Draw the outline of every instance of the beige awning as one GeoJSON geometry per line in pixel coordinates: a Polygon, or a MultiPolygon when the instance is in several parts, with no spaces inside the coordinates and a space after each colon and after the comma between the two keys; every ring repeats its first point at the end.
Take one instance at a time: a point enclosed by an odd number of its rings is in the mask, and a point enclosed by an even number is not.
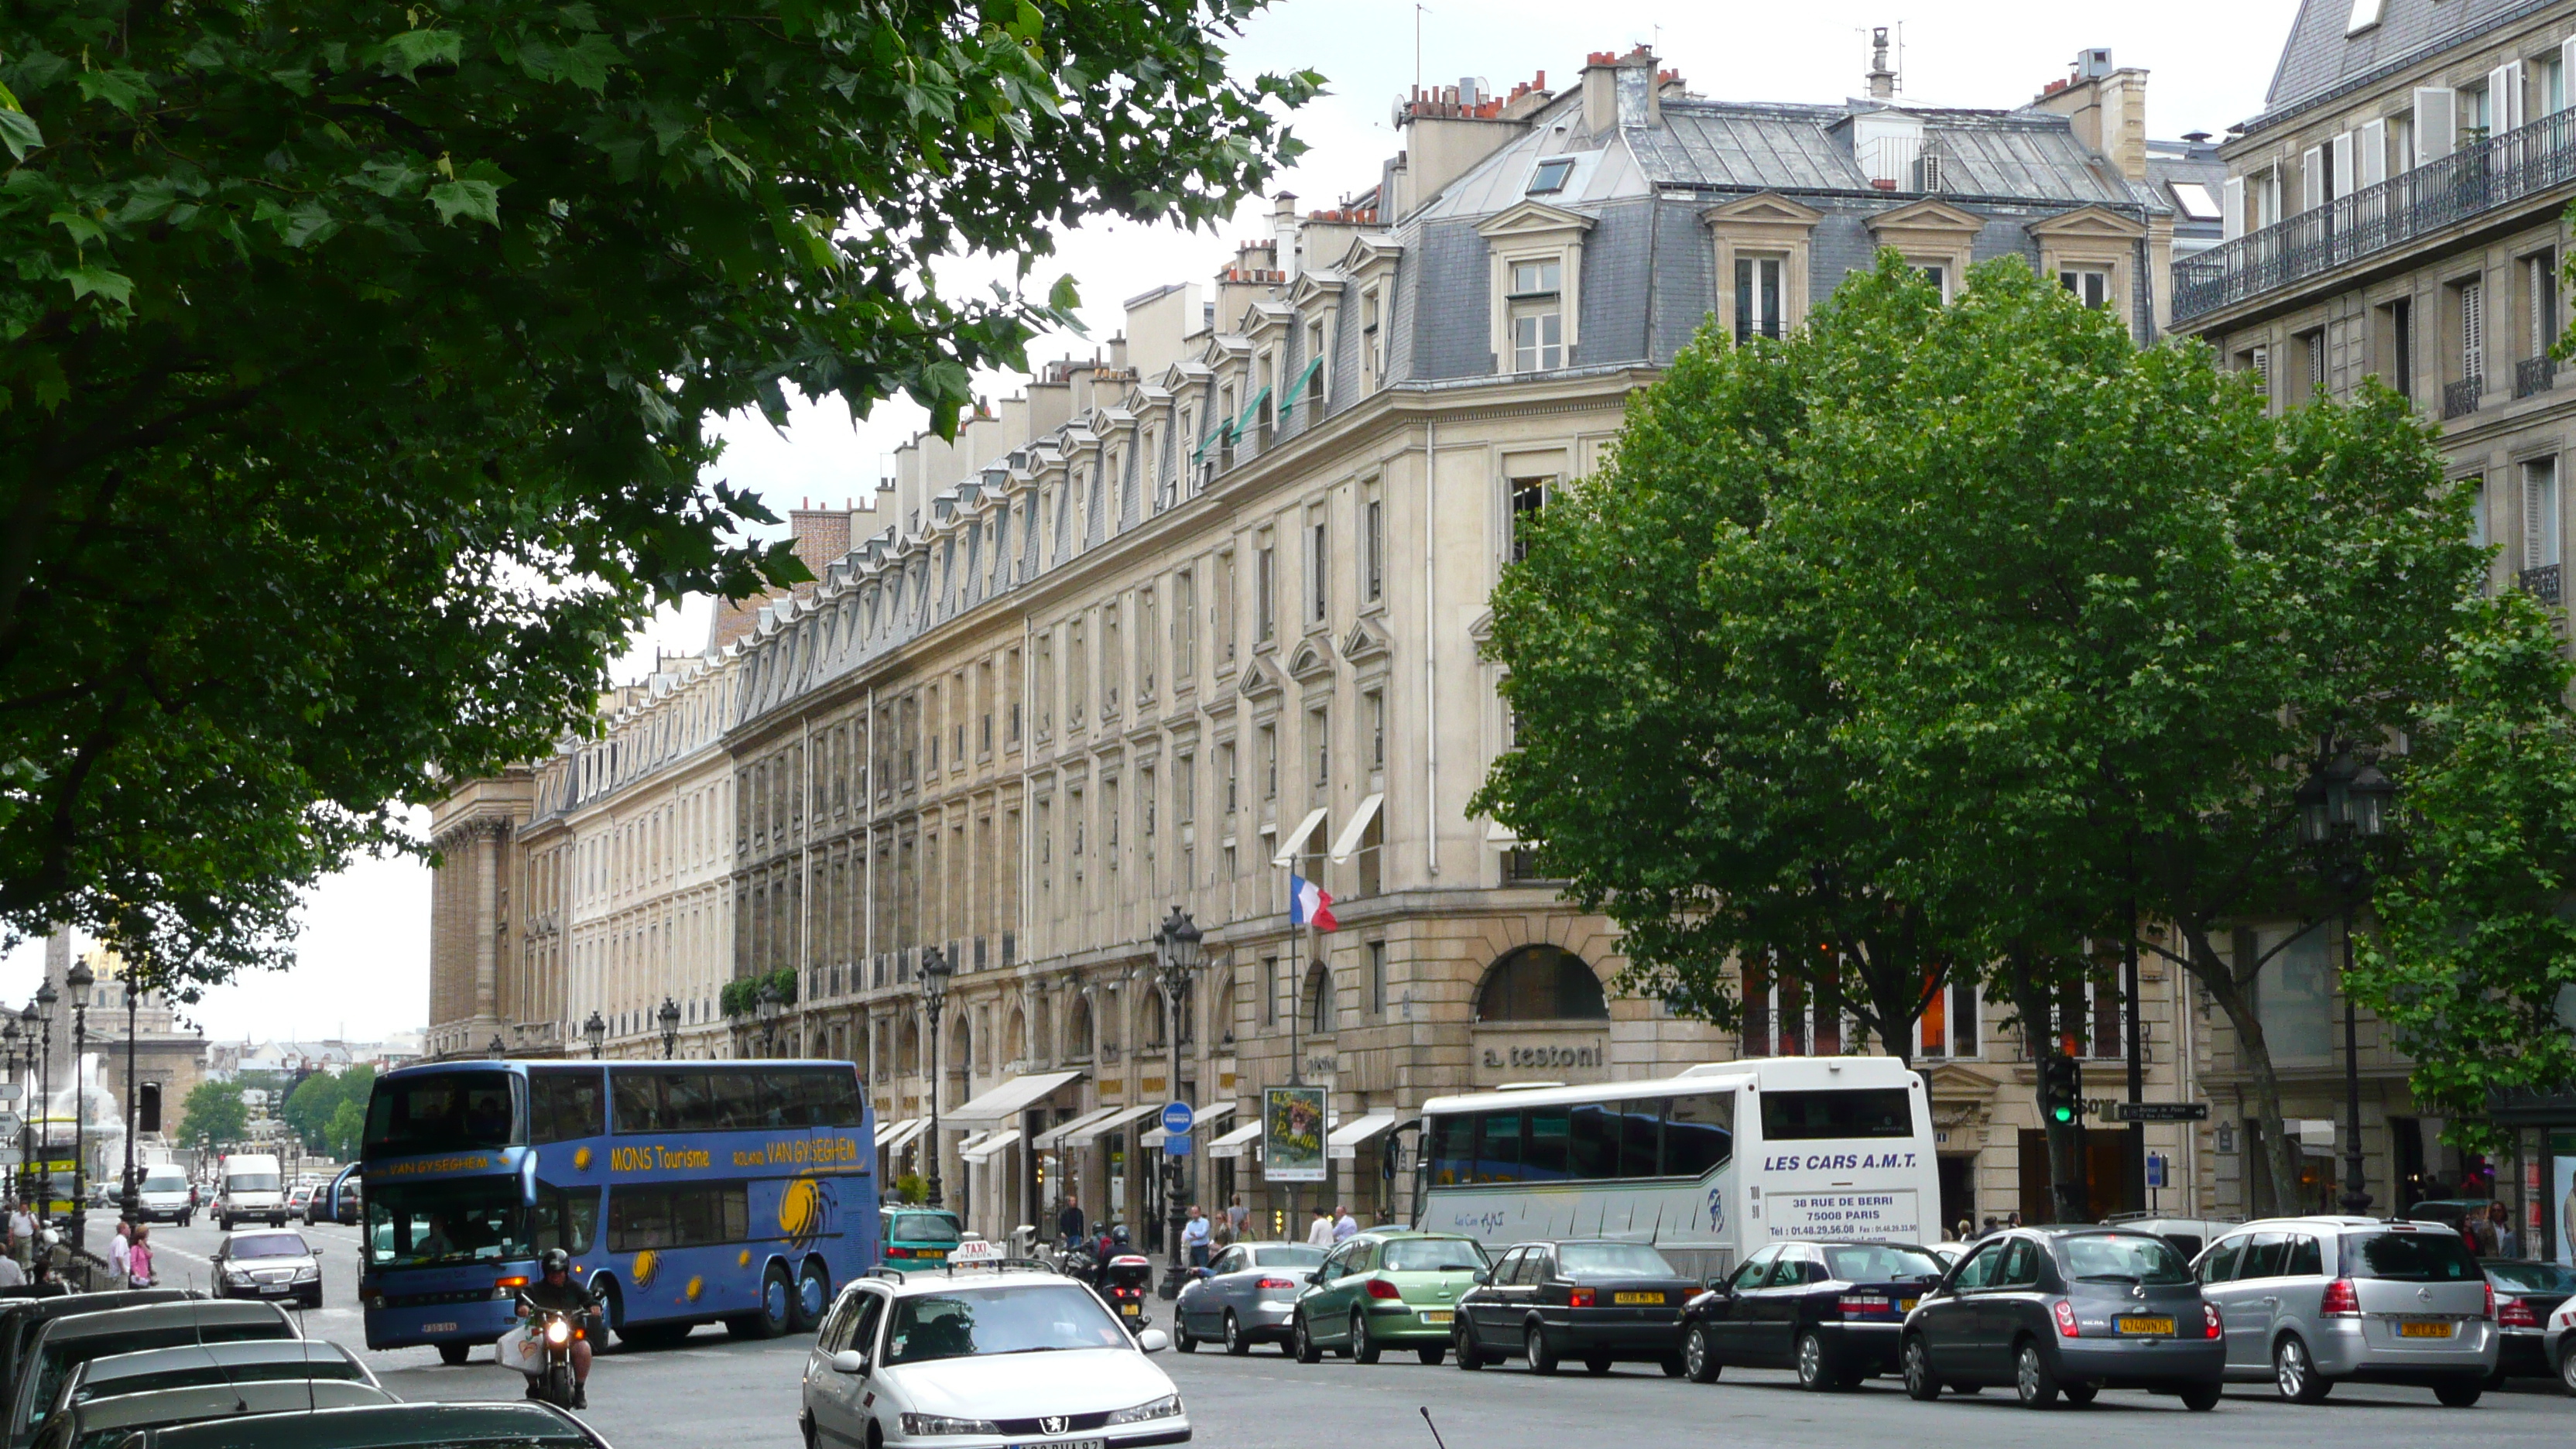
{"type": "Polygon", "coordinates": [[[926,1117],[902,1121],[891,1131],[880,1136],[877,1145],[879,1150],[891,1153],[900,1151],[927,1128],[928,1122],[926,1117]]]}
{"type": "Polygon", "coordinates": [[[1262,1136],[1265,1125],[1257,1120],[1240,1126],[1207,1144],[1205,1152],[1208,1157],[1238,1158],[1246,1154],[1251,1144],[1262,1136]]]}
{"type": "MultiPolygon", "coordinates": [[[[1198,1109],[1194,1112],[1191,1130],[1194,1135],[1203,1124],[1211,1124],[1233,1114],[1236,1105],[1232,1100],[1209,1107],[1198,1109]]],[[[1140,1145],[1147,1147],[1160,1147],[1167,1136],[1159,1126],[1140,1137],[1140,1145]]]]}
{"type": "Polygon", "coordinates": [[[1018,1129],[1011,1129],[985,1137],[972,1148],[961,1152],[961,1158],[971,1162],[982,1163],[1020,1140],[1024,1134],[1018,1129]]]}
{"type": "Polygon", "coordinates": [[[1040,1132],[1031,1142],[1037,1150],[1055,1150],[1061,1146],[1066,1136],[1095,1122],[1102,1121],[1126,1109],[1119,1107],[1104,1107],[1082,1114],[1040,1132]]]}
{"type": "Polygon", "coordinates": [[[1061,1144],[1068,1147],[1085,1147],[1107,1132],[1118,1130],[1128,1123],[1154,1114],[1160,1111],[1163,1104],[1150,1102],[1118,1108],[1074,1131],[1066,1132],[1061,1144]]]}
{"type": "Polygon", "coordinates": [[[1282,839],[1272,861],[1273,866],[1285,867],[1292,864],[1295,856],[1303,849],[1307,840],[1322,825],[1330,807],[1317,807],[1309,813],[1291,833],[1282,839]]]}
{"type": "Polygon", "coordinates": [[[1347,863],[1360,847],[1367,827],[1377,816],[1384,798],[1382,793],[1373,793],[1362,800],[1356,811],[1335,840],[1329,852],[1329,859],[1336,864],[1347,863]]]}
{"type": "Polygon", "coordinates": [[[1023,1111],[1055,1091],[1081,1078],[1081,1070],[1013,1076],[943,1115],[943,1121],[961,1126],[996,1126],[1013,1122],[1023,1111]]]}
{"type": "Polygon", "coordinates": [[[1342,1124],[1331,1131],[1328,1138],[1328,1154],[1335,1159],[1354,1159],[1360,1144],[1390,1129],[1395,1125],[1396,1117],[1388,1113],[1371,1113],[1342,1124]]]}

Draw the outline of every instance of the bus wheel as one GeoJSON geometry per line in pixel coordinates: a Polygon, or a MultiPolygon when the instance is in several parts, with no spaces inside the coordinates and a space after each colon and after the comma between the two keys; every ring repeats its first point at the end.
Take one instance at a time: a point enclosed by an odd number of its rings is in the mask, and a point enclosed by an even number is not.
{"type": "Polygon", "coordinates": [[[801,1270],[793,1310],[793,1326],[796,1331],[811,1331],[821,1322],[831,1298],[831,1289],[826,1271],[819,1260],[808,1259],[801,1270]]]}
{"type": "Polygon", "coordinates": [[[775,1338],[787,1332],[792,1320],[794,1293],[783,1265],[771,1263],[763,1277],[759,1310],[725,1320],[728,1331],[738,1338],[759,1339],[775,1338]]]}
{"type": "Polygon", "coordinates": [[[442,1363],[448,1366],[461,1366],[467,1363],[471,1353],[472,1345],[467,1343],[443,1342],[436,1345],[442,1363]]]}

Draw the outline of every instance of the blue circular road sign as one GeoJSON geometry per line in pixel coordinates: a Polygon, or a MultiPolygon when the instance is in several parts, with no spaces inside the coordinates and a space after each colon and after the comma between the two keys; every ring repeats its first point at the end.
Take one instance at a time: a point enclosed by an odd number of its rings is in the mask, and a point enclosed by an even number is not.
{"type": "Polygon", "coordinates": [[[1177,1135],[1186,1133],[1192,1128],[1195,1113],[1192,1107],[1186,1103],[1175,1101],[1166,1104],[1161,1110],[1159,1119],[1162,1129],[1168,1134],[1177,1135]]]}

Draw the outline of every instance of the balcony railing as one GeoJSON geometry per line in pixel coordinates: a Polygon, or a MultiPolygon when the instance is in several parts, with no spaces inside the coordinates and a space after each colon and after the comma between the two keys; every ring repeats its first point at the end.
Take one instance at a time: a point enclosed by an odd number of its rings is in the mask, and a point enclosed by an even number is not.
{"type": "Polygon", "coordinates": [[[2395,248],[2455,224],[2504,209],[2576,181],[2576,108],[2461,147],[2455,153],[2174,263],[2173,317],[2178,324],[2395,248]]]}
{"type": "Polygon", "coordinates": [[[2547,390],[2553,385],[2556,363],[2553,357],[2545,355],[2519,361],[2516,365],[2515,397],[2526,398],[2547,390]]]}
{"type": "Polygon", "coordinates": [[[2459,381],[2445,384],[2443,390],[2443,417],[2447,419],[2459,417],[2477,411],[2483,389],[2483,378],[2472,377],[2459,381]]]}
{"type": "Polygon", "coordinates": [[[2554,605],[2561,601],[2561,567],[2558,563],[2545,566],[2521,570],[2516,577],[2519,587],[2540,603],[2554,605]]]}

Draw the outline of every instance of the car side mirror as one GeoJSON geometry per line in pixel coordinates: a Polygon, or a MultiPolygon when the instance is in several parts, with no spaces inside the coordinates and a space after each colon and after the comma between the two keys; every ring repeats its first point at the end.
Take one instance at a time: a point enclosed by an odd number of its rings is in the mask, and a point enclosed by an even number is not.
{"type": "Polygon", "coordinates": [[[1472,1275],[1473,1282],[1480,1285],[1489,1285],[1492,1281],[1492,1274],[1490,1270],[1484,1269],[1478,1269],[1472,1275]]]}
{"type": "Polygon", "coordinates": [[[830,1366],[835,1372],[851,1375],[866,1375],[869,1366],[866,1354],[860,1350],[844,1349],[831,1355],[830,1366]]]}
{"type": "Polygon", "coordinates": [[[1327,1282],[1327,1275],[1323,1269],[1319,1268],[1307,1275],[1306,1281],[1310,1284],[1319,1285],[1327,1282]]]}
{"type": "Polygon", "coordinates": [[[1138,1333],[1137,1342],[1140,1351],[1149,1354],[1161,1352],[1169,1346],[1170,1339],[1162,1330],[1148,1328],[1138,1333]]]}

